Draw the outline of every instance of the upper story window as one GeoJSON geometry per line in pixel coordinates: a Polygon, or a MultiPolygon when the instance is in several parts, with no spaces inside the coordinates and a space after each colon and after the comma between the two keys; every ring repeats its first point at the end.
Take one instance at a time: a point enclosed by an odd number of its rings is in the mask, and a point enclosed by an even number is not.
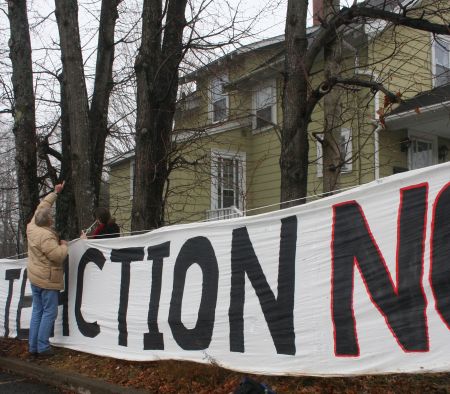
{"type": "Polygon", "coordinates": [[[341,168],[341,172],[345,173],[352,171],[352,137],[351,130],[345,128],[341,129],[339,145],[342,164],[341,168]]]}
{"type": "Polygon", "coordinates": [[[210,106],[209,110],[210,118],[213,123],[223,121],[227,119],[228,113],[228,109],[229,103],[228,96],[226,92],[224,92],[224,86],[228,81],[228,77],[225,75],[221,75],[223,76],[216,77],[211,81],[210,90],[210,106]]]}
{"type": "Polygon", "coordinates": [[[433,67],[434,85],[435,87],[440,86],[446,84],[450,82],[450,40],[441,36],[437,36],[433,42],[433,67]]]}
{"type": "MultiPolygon", "coordinates": [[[[351,129],[346,128],[342,128],[339,137],[339,141],[340,157],[342,165],[341,166],[341,173],[347,173],[352,171],[352,136],[351,129]]],[[[323,172],[323,153],[322,144],[318,141],[316,142],[317,150],[317,176],[322,178],[323,172]]],[[[320,138],[323,138],[323,135],[319,135],[320,138]]]]}
{"type": "Polygon", "coordinates": [[[201,104],[201,97],[200,93],[197,89],[197,85],[196,81],[190,81],[179,85],[178,89],[178,93],[177,110],[185,111],[189,111],[193,109],[197,109],[201,104]]]}
{"type": "Polygon", "coordinates": [[[273,81],[259,86],[254,93],[253,99],[254,105],[253,129],[260,129],[269,126],[274,123],[276,123],[276,90],[275,83],[273,81]]]}

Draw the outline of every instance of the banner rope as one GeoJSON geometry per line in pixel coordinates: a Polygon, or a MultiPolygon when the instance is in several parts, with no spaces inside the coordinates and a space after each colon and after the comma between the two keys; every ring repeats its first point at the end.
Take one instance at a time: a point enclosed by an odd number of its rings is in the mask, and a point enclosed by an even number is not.
{"type": "Polygon", "coordinates": [[[12,256],[6,257],[2,257],[1,260],[6,259],[16,259],[20,257],[20,256],[24,257],[28,255],[28,253],[26,252],[22,253],[20,253],[12,256]]]}
{"type": "MultiPolygon", "coordinates": [[[[334,190],[331,192],[327,192],[308,196],[299,198],[271,204],[254,208],[243,211],[245,213],[253,211],[260,210],[289,203],[299,201],[316,198],[322,197],[327,195],[331,193],[338,193],[349,190],[353,189],[360,186],[361,185],[356,185],[358,186],[352,186],[336,190],[334,190]]],[[[212,221],[217,219],[211,218],[213,219],[207,219],[196,222],[192,222],[194,223],[198,223],[212,221]]],[[[224,215],[224,217],[229,216],[233,215],[232,214],[230,215],[224,215]]]]}
{"type": "MultiPolygon", "coordinates": [[[[290,200],[282,202],[275,203],[250,209],[243,211],[245,213],[260,210],[293,202],[322,197],[331,193],[332,192],[327,192],[308,196],[290,200]]],[[[332,193],[338,193],[349,190],[353,189],[361,185],[357,185],[355,186],[351,186],[344,188],[333,190],[332,193]]],[[[151,230],[143,230],[135,231],[123,232],[120,234],[130,234],[130,235],[149,232],[155,230],[153,229],[151,230]]],[[[201,223],[213,221],[218,219],[212,218],[211,219],[207,219],[196,221],[190,223],[201,223]]],[[[226,218],[228,217],[232,217],[233,213],[228,215],[222,215],[226,218]]]]}
{"type": "MultiPolygon", "coordinates": [[[[275,203],[250,209],[243,211],[243,213],[251,212],[285,204],[290,204],[288,203],[299,201],[317,198],[319,198],[329,194],[331,192],[327,192],[308,196],[290,200],[282,202],[275,203]]],[[[153,231],[154,229],[149,230],[140,230],[117,233],[109,235],[134,235],[143,233],[147,233],[153,231]]],[[[332,193],[338,193],[356,188],[361,185],[352,186],[332,191],[332,193]]],[[[10,259],[17,258],[20,256],[26,257],[27,252],[19,254],[13,256],[2,258],[5,259],[10,259]]],[[[218,219],[212,218],[193,222],[190,223],[201,223],[213,221],[218,219]]],[[[231,218],[233,214],[231,214],[222,216],[225,218],[231,218]]],[[[78,237],[73,240],[79,239],[78,237]]],[[[94,239],[88,237],[88,239],[94,239]]]]}

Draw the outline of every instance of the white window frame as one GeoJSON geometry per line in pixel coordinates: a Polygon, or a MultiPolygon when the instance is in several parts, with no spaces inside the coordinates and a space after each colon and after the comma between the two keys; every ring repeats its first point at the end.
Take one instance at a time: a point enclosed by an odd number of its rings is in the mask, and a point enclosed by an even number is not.
{"type": "Polygon", "coordinates": [[[130,187],[130,200],[133,200],[134,196],[134,180],[135,166],[135,162],[134,157],[131,161],[130,159],[129,171],[130,177],[129,185],[130,187]]]}
{"type": "MultiPolygon", "coordinates": [[[[341,128],[340,132],[340,136],[345,138],[346,151],[345,152],[345,159],[346,163],[341,166],[341,173],[345,174],[346,173],[350,173],[352,170],[352,161],[351,161],[353,153],[352,152],[352,141],[353,143],[352,134],[352,130],[349,128],[341,128]]],[[[322,144],[316,139],[316,149],[317,159],[316,163],[317,167],[317,177],[323,177],[323,155],[322,144]]],[[[323,134],[319,134],[318,137],[323,140],[323,134]]]]}
{"type": "Polygon", "coordinates": [[[218,184],[218,162],[220,158],[238,160],[239,164],[238,185],[238,197],[239,207],[236,207],[241,211],[245,211],[245,200],[244,196],[246,189],[246,154],[243,152],[236,152],[213,149],[211,151],[211,210],[221,209],[224,207],[219,207],[218,184]]]}
{"type": "Polygon", "coordinates": [[[220,74],[222,75],[215,76],[210,80],[208,94],[208,115],[210,123],[217,123],[222,122],[227,120],[229,115],[229,96],[227,92],[222,92],[221,95],[225,98],[226,108],[226,113],[224,119],[214,120],[214,111],[213,92],[213,88],[215,81],[220,81],[222,84],[222,88],[229,80],[227,74],[220,74]]]}
{"type": "MultiPolygon", "coordinates": [[[[438,86],[437,79],[437,73],[436,66],[437,68],[436,57],[436,46],[439,45],[438,40],[444,41],[448,44],[449,52],[448,54],[449,58],[449,70],[450,68],[450,40],[447,36],[437,35],[435,39],[432,34],[431,56],[433,57],[431,58],[432,64],[432,73],[433,87],[442,86],[442,84],[438,86]]],[[[446,83],[450,83],[450,76],[448,82],[446,83]]]]}
{"type": "Polygon", "coordinates": [[[257,105],[258,97],[258,93],[265,89],[271,89],[271,123],[277,124],[277,97],[276,80],[270,80],[257,86],[253,93],[252,98],[252,128],[254,132],[259,132],[271,128],[272,124],[267,125],[259,128],[257,128],[257,111],[265,107],[258,108],[257,105]]]}
{"type": "Polygon", "coordinates": [[[413,169],[413,160],[412,156],[414,152],[413,151],[413,147],[414,141],[419,141],[429,143],[431,143],[432,149],[432,163],[429,165],[433,165],[438,163],[438,151],[437,147],[438,145],[438,141],[437,136],[421,134],[419,133],[412,133],[408,135],[410,141],[410,145],[408,151],[408,169],[411,170],[413,169]]]}

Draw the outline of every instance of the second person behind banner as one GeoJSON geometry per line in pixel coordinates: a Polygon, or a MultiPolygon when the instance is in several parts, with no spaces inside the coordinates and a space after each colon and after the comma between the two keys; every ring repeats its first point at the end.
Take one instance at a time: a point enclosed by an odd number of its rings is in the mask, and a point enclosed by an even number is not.
{"type": "Polygon", "coordinates": [[[120,229],[115,220],[111,215],[108,209],[103,207],[99,207],[95,209],[94,214],[96,221],[96,226],[91,234],[86,234],[83,232],[81,236],[82,239],[91,238],[97,239],[104,238],[109,238],[120,237],[120,229]]]}

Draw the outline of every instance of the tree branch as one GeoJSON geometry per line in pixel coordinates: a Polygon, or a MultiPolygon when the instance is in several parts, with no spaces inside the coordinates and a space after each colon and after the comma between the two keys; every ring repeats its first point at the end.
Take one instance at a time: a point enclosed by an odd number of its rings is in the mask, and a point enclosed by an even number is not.
{"type": "Polygon", "coordinates": [[[409,27],[418,30],[435,33],[435,34],[450,35],[450,25],[439,24],[431,22],[423,18],[423,14],[420,18],[415,18],[406,16],[406,10],[404,9],[402,14],[387,11],[380,9],[357,6],[353,6],[349,8],[351,18],[366,17],[372,19],[378,19],[393,23],[395,25],[399,25],[409,27]]]}
{"type": "Polygon", "coordinates": [[[325,81],[320,84],[318,88],[312,91],[310,97],[308,101],[308,108],[307,112],[310,116],[318,102],[334,88],[337,84],[351,86],[349,85],[369,88],[373,92],[382,91],[388,98],[390,103],[400,103],[402,100],[397,94],[392,92],[385,88],[383,84],[375,81],[368,81],[362,80],[358,78],[348,78],[332,77],[325,81]]]}
{"type": "Polygon", "coordinates": [[[350,85],[370,88],[374,92],[380,91],[384,93],[389,99],[390,103],[400,103],[402,100],[397,94],[392,92],[385,88],[383,84],[375,81],[366,81],[356,78],[341,78],[337,77],[339,78],[335,78],[335,84],[350,85]]]}
{"type": "Polygon", "coordinates": [[[305,70],[309,73],[317,56],[323,48],[326,43],[330,42],[336,38],[338,30],[341,26],[357,22],[358,18],[367,18],[381,20],[391,23],[395,25],[404,26],[423,31],[430,32],[435,34],[450,35],[450,24],[440,24],[431,22],[425,19],[423,14],[417,18],[406,16],[407,12],[406,7],[402,8],[402,13],[400,14],[382,9],[369,7],[365,6],[363,2],[359,4],[354,4],[350,7],[343,7],[338,14],[329,21],[327,25],[322,25],[322,27],[309,48],[305,60],[305,70]]]}

